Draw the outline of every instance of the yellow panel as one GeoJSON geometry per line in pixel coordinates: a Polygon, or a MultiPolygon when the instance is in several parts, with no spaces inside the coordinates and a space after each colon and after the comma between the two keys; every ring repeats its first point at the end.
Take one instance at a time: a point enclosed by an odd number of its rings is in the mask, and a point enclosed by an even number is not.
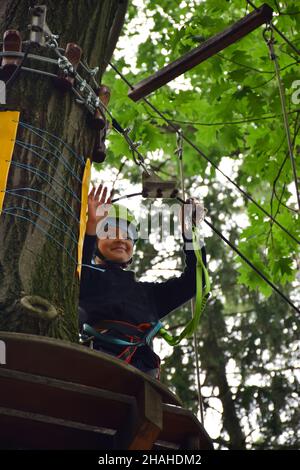
{"type": "Polygon", "coordinates": [[[11,160],[15,143],[15,139],[18,127],[19,117],[20,112],[16,111],[0,111],[0,215],[2,210],[5,193],[10,165],[10,160],[11,160]]]}
{"type": "Polygon", "coordinates": [[[80,224],[80,228],[78,244],[78,260],[77,273],[80,278],[81,270],[82,257],[83,243],[86,229],[87,217],[87,207],[89,187],[91,174],[91,163],[90,159],[87,159],[83,177],[82,184],[81,201],[80,224]]]}

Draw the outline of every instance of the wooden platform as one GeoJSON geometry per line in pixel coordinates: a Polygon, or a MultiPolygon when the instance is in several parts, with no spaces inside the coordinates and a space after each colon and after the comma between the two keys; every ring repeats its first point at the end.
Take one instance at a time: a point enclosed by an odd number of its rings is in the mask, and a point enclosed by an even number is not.
{"type": "Polygon", "coordinates": [[[156,448],[212,449],[212,443],[204,429],[192,413],[182,408],[179,399],[159,382],[128,365],[111,356],[91,350],[86,347],[45,337],[0,331],[0,340],[4,341],[6,346],[6,364],[0,365],[0,448],[5,449],[139,449],[143,450],[156,448]]]}

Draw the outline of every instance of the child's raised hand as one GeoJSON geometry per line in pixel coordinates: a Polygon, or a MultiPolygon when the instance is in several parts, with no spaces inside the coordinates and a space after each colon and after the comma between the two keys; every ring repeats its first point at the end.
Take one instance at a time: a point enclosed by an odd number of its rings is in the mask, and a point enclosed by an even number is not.
{"type": "Polygon", "coordinates": [[[93,235],[96,233],[96,227],[99,222],[107,216],[110,207],[112,195],[112,190],[108,198],[107,197],[108,188],[99,183],[98,188],[93,187],[88,196],[88,212],[87,233],[93,235]]]}
{"type": "Polygon", "coordinates": [[[193,225],[197,226],[201,223],[204,218],[206,211],[204,207],[202,202],[195,198],[191,197],[186,200],[186,204],[183,205],[181,209],[180,220],[181,220],[182,228],[185,234],[191,235],[191,229],[193,225]]]}

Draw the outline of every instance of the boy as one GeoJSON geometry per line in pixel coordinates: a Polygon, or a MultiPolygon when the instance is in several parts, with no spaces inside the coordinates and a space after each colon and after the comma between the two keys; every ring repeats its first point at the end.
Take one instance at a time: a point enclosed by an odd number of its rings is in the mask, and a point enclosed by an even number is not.
{"type": "MultiPolygon", "coordinates": [[[[117,206],[117,216],[111,216],[111,211],[104,213],[105,209],[110,207],[111,195],[107,200],[107,189],[100,185],[96,191],[94,187],[88,196],[88,219],[85,238],[84,242],[80,292],[80,325],[89,324],[84,331],[94,336],[94,348],[112,354],[154,377],[158,378],[159,372],[160,358],[154,352],[152,348],[152,334],[160,319],[189,300],[195,295],[196,287],[196,258],[193,250],[185,251],[186,268],[179,278],[173,278],[161,283],[136,281],[134,271],[125,270],[132,260],[134,246],[137,236],[135,227],[130,221],[130,217],[121,215],[121,206],[117,206]],[[98,239],[96,233],[97,223],[102,229],[102,235],[98,239]],[[95,216],[99,206],[102,211],[102,217],[95,216]],[[96,264],[90,265],[93,257],[96,264]]],[[[205,264],[205,252],[204,247],[200,250],[205,264]]]]}

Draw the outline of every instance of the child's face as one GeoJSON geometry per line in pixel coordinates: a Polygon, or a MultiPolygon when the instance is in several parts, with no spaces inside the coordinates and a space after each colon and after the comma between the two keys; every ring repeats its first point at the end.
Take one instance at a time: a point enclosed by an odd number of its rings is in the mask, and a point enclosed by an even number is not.
{"type": "Polygon", "coordinates": [[[132,240],[125,238],[128,236],[122,230],[114,228],[113,234],[114,235],[110,237],[108,232],[107,237],[98,239],[98,247],[100,251],[106,259],[123,263],[128,261],[132,258],[133,250],[133,244],[132,240]]]}

